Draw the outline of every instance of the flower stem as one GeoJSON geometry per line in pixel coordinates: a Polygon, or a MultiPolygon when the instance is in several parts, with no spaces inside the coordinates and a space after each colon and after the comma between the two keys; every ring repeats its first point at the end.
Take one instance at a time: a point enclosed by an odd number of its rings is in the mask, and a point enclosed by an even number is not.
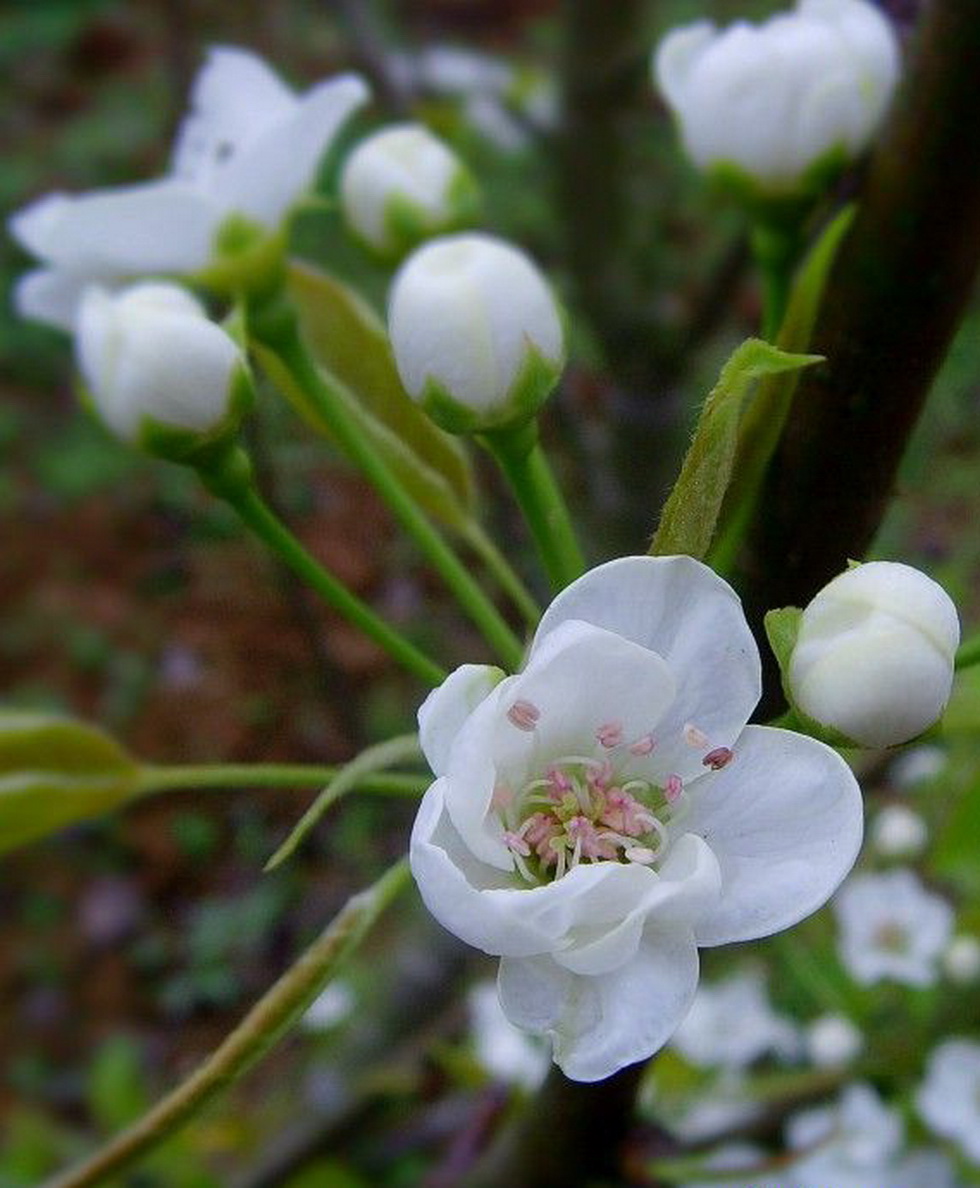
{"type": "Polygon", "coordinates": [[[370,480],[402,525],[446,582],[460,603],[507,666],[516,670],[523,658],[523,646],[479,585],[373,447],[310,354],[303,339],[295,312],[283,301],[255,312],[251,326],[260,341],[272,350],[324,419],[339,446],[370,480]]]}
{"type": "Polygon", "coordinates": [[[969,668],[980,662],[980,633],[963,642],[955,654],[955,669],[959,671],[969,668]]]}
{"type": "Polygon", "coordinates": [[[515,430],[502,430],[482,435],[481,439],[495,459],[509,482],[530,529],[554,591],[558,592],[581,575],[586,567],[567,506],[539,442],[536,422],[531,421],[515,430]]]}
{"type": "Polygon", "coordinates": [[[503,591],[508,595],[531,627],[536,627],[541,617],[541,608],[519,575],[480,524],[475,520],[469,520],[463,530],[464,539],[495,578],[503,591]]]}
{"type": "Polygon", "coordinates": [[[238,1080],[265,1055],[300,1016],[336,972],[341,963],[355,950],[379,916],[410,881],[407,860],[399,861],[368,889],[352,897],[331,923],[291,967],[252,1008],[238,1026],[187,1080],[156,1104],[145,1115],[84,1162],[46,1182],[41,1188],[94,1188],[137,1164],[141,1159],[198,1114],[206,1104],[238,1080]]]}
{"type": "Polygon", "coordinates": [[[758,221],[751,232],[751,248],[761,278],[763,303],[762,337],[771,343],[776,341],[787,309],[793,272],[800,255],[802,243],[798,228],[789,224],[758,221]]]}
{"type": "Polygon", "coordinates": [[[396,660],[428,685],[436,685],[446,678],[445,671],[384,620],[318,563],[278,519],[261,497],[254,483],[251,462],[241,447],[231,446],[199,462],[198,467],[202,479],[210,491],[228,502],[242,520],[259,538],[337,611],[367,634],[396,660]]]}
{"type": "MultiPolygon", "coordinates": [[[[146,766],[141,769],[136,795],[152,795],[157,793],[190,789],[196,790],[259,787],[301,787],[326,785],[343,769],[334,765],[272,764],[207,764],[188,766],[146,766]]],[[[356,784],[356,790],[373,794],[414,797],[420,795],[431,782],[431,778],[421,773],[376,772],[363,774],[356,784]]]]}

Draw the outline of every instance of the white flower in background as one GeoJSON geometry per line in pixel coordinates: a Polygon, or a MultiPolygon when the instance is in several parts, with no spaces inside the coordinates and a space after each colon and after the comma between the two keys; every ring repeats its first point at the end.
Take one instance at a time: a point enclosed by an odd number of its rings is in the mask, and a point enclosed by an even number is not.
{"type": "Polygon", "coordinates": [[[478,1061],[489,1074],[505,1083],[517,1085],[529,1091],[536,1089],[544,1079],[549,1063],[548,1055],[541,1043],[515,1027],[504,1015],[495,983],[486,981],[472,987],[468,996],[472,1038],[478,1061]]]}
{"type": "Polygon", "coordinates": [[[397,367],[406,391],[444,428],[452,432],[475,432],[519,424],[531,418],[555,385],[564,365],[564,337],[557,304],[546,279],[527,255],[510,244],[483,234],[464,234],[436,239],[412,253],[395,278],[389,299],[388,328],[397,367]]]}
{"type": "Polygon", "coordinates": [[[867,747],[885,747],[908,741],[933,724],[943,713],[951,691],[960,632],[956,608],[943,588],[919,570],[902,563],[878,561],[856,566],[835,577],[804,609],[789,667],[789,685],[794,702],[806,715],[867,747]]]}
{"type": "Polygon", "coordinates": [[[445,144],[420,124],[402,124],[384,128],[361,142],[346,160],[340,180],[341,209],[349,227],[360,240],[376,253],[388,257],[401,256],[426,238],[458,229],[473,220],[478,206],[477,185],[461,161],[445,144]]]}
{"type": "Polygon", "coordinates": [[[928,829],[922,817],[906,806],[898,804],[884,805],[871,824],[870,840],[873,847],[880,856],[887,858],[913,857],[921,853],[928,840],[928,829]]]}
{"type": "Polygon", "coordinates": [[[935,1134],[955,1142],[967,1157],[980,1164],[980,1043],[967,1038],[952,1038],[941,1043],[932,1052],[927,1063],[926,1076],[916,1095],[915,1101],[919,1114],[935,1134]]]}
{"type": "Polygon", "coordinates": [[[765,1151],[747,1144],[727,1144],[714,1151],[705,1161],[703,1167],[705,1172],[711,1171],[713,1177],[707,1182],[688,1181],[688,1188],[791,1188],[789,1182],[781,1175],[774,1173],[761,1179],[758,1174],[751,1174],[751,1169],[764,1165],[770,1157],[765,1151]],[[731,1173],[732,1179],[717,1179],[731,1173]],[[744,1174],[739,1174],[744,1168],[744,1174]]]}
{"type": "Polygon", "coordinates": [[[799,1031],[790,1020],[775,1013],[769,1001],[764,976],[760,971],[743,971],[713,985],[700,984],[689,1011],[672,1037],[671,1044],[690,1062],[701,1067],[720,1066],[737,1069],[745,1067],[764,1055],[772,1053],[784,1059],[793,1059],[800,1051],[799,1031]]]}
{"type": "Polygon", "coordinates": [[[832,902],[839,928],[839,954],[849,973],[859,983],[868,984],[887,979],[918,987],[931,986],[938,978],[938,961],[951,936],[954,918],[952,907],[941,897],[927,890],[913,870],[902,868],[879,874],[860,874],[849,879],[832,902]]]}
{"type": "Polygon", "coordinates": [[[673,30],[660,42],[653,61],[655,81],[679,123],[685,151],[702,170],[733,168],[769,197],[806,192],[817,181],[810,172],[851,161],[866,148],[880,125],[900,76],[898,40],[887,18],[866,0],[800,0],[793,12],[780,14],[757,26],[741,21],[721,32],[707,19],[673,30]]]}
{"type": "Polygon", "coordinates": [[[697,947],[751,939],[789,927],[821,905],[848,871],[860,846],[863,804],[850,769],[831,748],[792,732],[745,724],[760,694],[759,654],[734,591],[705,566],[687,557],[629,557],[601,565],[562,591],[543,616],[522,672],[499,681],[499,671],[467,665],[431,694],[419,713],[422,748],[437,778],[422,800],[411,841],[412,869],[427,907],[450,932],[501,960],[498,984],[505,1013],[515,1025],[552,1037],[555,1060],[573,1080],[597,1080],[658,1050],[674,1032],[692,1002],[698,975],[697,947]]]}
{"type": "Polygon", "coordinates": [[[953,937],[942,956],[942,966],[947,977],[953,982],[959,985],[969,985],[980,979],[980,939],[970,934],[961,934],[953,937]]]}
{"type": "Polygon", "coordinates": [[[251,391],[244,356],[227,331],[209,319],[200,303],[185,288],[165,282],[147,282],[111,293],[94,286],[86,290],[81,301],[75,343],[78,367],[94,409],[110,430],[126,442],[153,450],[153,439],[163,430],[171,442],[194,444],[235,428],[251,391]]]}
{"type": "Polygon", "coordinates": [[[674,1096],[654,1090],[653,1097],[658,1122],[668,1128],[673,1135],[686,1144],[704,1144],[745,1127],[761,1117],[766,1107],[752,1096],[745,1076],[737,1070],[723,1068],[719,1074],[693,1097],[689,1092],[674,1096]]]}
{"type": "Polygon", "coordinates": [[[218,237],[229,216],[239,216],[268,231],[277,230],[291,205],[312,185],[319,162],[344,122],[368,97],[367,85],[356,75],[344,75],[318,84],[299,97],[281,81],[260,57],[240,48],[216,47],[195,81],[190,112],[179,131],[168,176],[154,181],[98,190],[77,196],[55,193],[41,198],[14,215],[9,224],[12,235],[44,265],[21,279],[14,293],[19,313],[71,330],[81,289],[93,281],[107,284],[142,275],[200,273],[214,262],[218,237]]]}
{"type": "Polygon", "coordinates": [[[923,744],[908,749],[896,755],[888,765],[888,780],[894,785],[900,788],[910,788],[935,778],[948,764],[948,754],[943,747],[931,744],[923,744]]]}
{"type": "Polygon", "coordinates": [[[319,1033],[331,1030],[350,1017],[356,1005],[356,996],[349,985],[342,981],[335,981],[328,985],[309,1006],[302,1018],[302,1026],[309,1031],[319,1033]]]}
{"type": "Polygon", "coordinates": [[[819,1068],[832,1068],[846,1066],[859,1054],[864,1045],[864,1037],[856,1025],[844,1016],[837,1014],[826,1014],[812,1021],[805,1029],[805,1043],[807,1055],[812,1063],[819,1068]]]}

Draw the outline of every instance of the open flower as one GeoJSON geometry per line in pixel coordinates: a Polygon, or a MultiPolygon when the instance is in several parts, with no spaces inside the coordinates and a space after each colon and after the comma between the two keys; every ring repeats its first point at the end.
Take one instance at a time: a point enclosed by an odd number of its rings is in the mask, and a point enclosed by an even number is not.
{"type": "Polygon", "coordinates": [[[556,1062],[574,1080],[596,1080],[653,1053],[668,1040],[690,1006],[698,978],[697,946],[749,940],[789,926],[822,905],[852,865],[863,833],[861,797],[849,768],[831,748],[792,732],[744,725],[760,694],[759,655],[734,591],[704,565],[687,557],[613,560],[585,575],[557,597],[542,619],[523,672],[500,680],[500,671],[465,665],[431,694],[419,712],[422,746],[437,778],[424,796],[412,835],[411,862],[423,899],[441,924],[470,944],[502,957],[498,984],[505,1013],[517,1026],[552,1036],[556,1062]]]}
{"type": "Polygon", "coordinates": [[[934,1133],[955,1142],[972,1162],[980,1164],[980,1043],[964,1037],[954,1037],[941,1042],[932,1052],[928,1061],[925,1079],[918,1091],[915,1100],[919,1114],[934,1133]]]}
{"type": "Polygon", "coordinates": [[[92,281],[107,283],[142,275],[197,273],[214,261],[218,233],[233,214],[266,231],[276,231],[289,207],[313,182],[317,165],[346,118],[367,99],[367,85],[354,74],[319,83],[299,97],[257,56],[243,49],[216,47],[195,81],[191,111],[178,133],[169,176],[153,181],[99,190],[76,196],[57,193],[44,196],[14,215],[9,224],[12,235],[45,265],[22,278],[14,294],[20,314],[71,329],[81,290],[92,281]]]}

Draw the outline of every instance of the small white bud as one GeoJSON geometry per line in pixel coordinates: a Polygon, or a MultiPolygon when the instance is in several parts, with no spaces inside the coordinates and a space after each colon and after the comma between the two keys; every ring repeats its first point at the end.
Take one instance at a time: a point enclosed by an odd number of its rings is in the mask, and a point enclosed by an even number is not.
{"type": "Polygon", "coordinates": [[[885,858],[912,857],[921,853],[928,839],[928,831],[925,823],[919,815],[904,805],[893,804],[882,807],[871,826],[871,842],[878,854],[885,858]]]}
{"type": "Polygon", "coordinates": [[[403,124],[386,128],[363,140],[348,157],[340,181],[341,210],[350,228],[365,245],[383,257],[400,257],[427,238],[458,229],[473,221],[478,207],[478,191],[472,176],[455,154],[421,124],[403,124]]]}
{"type": "Polygon", "coordinates": [[[819,189],[822,175],[853,160],[868,144],[881,123],[900,75],[898,40],[887,18],[866,0],[799,0],[793,12],[778,14],[757,27],[742,20],[721,32],[707,19],[671,31],[659,45],[652,60],[655,81],[677,119],[687,154],[699,168],[735,176],[766,197],[803,194],[819,189]]]}
{"type": "Polygon", "coordinates": [[[950,980],[959,985],[969,985],[980,979],[980,940],[970,934],[958,934],[952,939],[941,958],[943,969],[950,980]]]}
{"type": "Polygon", "coordinates": [[[445,430],[468,433],[518,426],[533,416],[557,382],[564,362],[563,330],[558,309],[547,281],[525,254],[505,242],[480,234],[467,234],[436,239],[412,254],[395,277],[389,303],[389,332],[398,372],[407,391],[445,430]]]}
{"type": "Polygon", "coordinates": [[[842,1015],[828,1014],[819,1017],[808,1025],[805,1031],[805,1042],[808,1057],[813,1064],[821,1068],[841,1067],[851,1062],[860,1052],[864,1044],[863,1034],[851,1021],[842,1015]]]}
{"type": "Polygon", "coordinates": [[[112,293],[99,287],[88,287],[81,301],[75,339],[77,364],[96,413],[117,436],[148,451],[175,456],[186,452],[195,443],[214,438],[236,426],[249,392],[243,353],[224,329],[209,319],[200,303],[186,290],[172,283],[146,282],[112,293]]]}
{"type": "Polygon", "coordinates": [[[942,714],[951,692],[954,659],[959,640],[959,624],[955,606],[942,588],[923,573],[907,565],[891,562],[873,562],[853,567],[828,583],[804,610],[789,667],[789,686],[794,703],[808,716],[867,747],[885,747],[906,742],[932,725],[942,714]]]}

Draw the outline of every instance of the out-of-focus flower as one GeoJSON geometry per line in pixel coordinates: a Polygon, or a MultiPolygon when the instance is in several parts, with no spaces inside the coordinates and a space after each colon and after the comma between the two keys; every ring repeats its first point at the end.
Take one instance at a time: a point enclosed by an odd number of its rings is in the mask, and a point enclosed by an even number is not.
{"type": "Polygon", "coordinates": [[[934,1049],[928,1060],[925,1079],[917,1092],[915,1100],[919,1114],[936,1135],[952,1140],[974,1162],[980,1163],[980,1043],[966,1038],[952,1038],[941,1043],[934,1049]]]}
{"type": "Polygon", "coordinates": [[[820,1068],[845,1066],[855,1058],[864,1046],[864,1038],[860,1030],[846,1017],[836,1014],[826,1014],[812,1021],[805,1029],[805,1043],[807,1055],[812,1063],[820,1068]]]}
{"type": "Polygon", "coordinates": [[[928,839],[928,831],[923,818],[905,805],[892,804],[883,807],[876,816],[871,826],[870,835],[871,844],[878,854],[887,858],[912,857],[922,852],[928,839]]]}
{"type": "Polygon", "coordinates": [[[700,984],[690,1009],[670,1042],[687,1060],[699,1066],[721,1066],[729,1068],[744,1068],[762,1056],[771,1053],[785,1059],[793,1059],[800,1051],[800,1035],[792,1021],[775,1013],[769,1001],[764,977],[759,971],[743,971],[713,985],[700,984]]]}
{"type": "Polygon", "coordinates": [[[165,282],[145,282],[113,293],[91,286],[82,297],[75,342],[78,366],[94,410],[111,431],[125,441],[149,451],[175,457],[234,430],[250,398],[251,386],[243,354],[226,331],[209,319],[200,303],[186,289],[165,282]]]}
{"type": "Polygon", "coordinates": [[[484,1069],[494,1077],[509,1084],[517,1085],[529,1091],[536,1089],[544,1079],[549,1063],[548,1055],[541,1043],[515,1027],[504,1015],[495,982],[483,982],[472,987],[468,996],[471,1031],[477,1058],[484,1069]]]}
{"type": "Polygon", "coordinates": [[[901,71],[897,38],[886,17],[864,0],[800,0],[793,12],[776,15],[757,27],[741,20],[722,32],[705,20],[673,30],[662,40],[654,56],[654,79],[679,123],[685,150],[700,169],[733,173],[763,196],[799,195],[821,187],[824,176],[854,159],[871,141],[890,102],[901,71]]]}
{"type": "Polygon", "coordinates": [[[169,175],[159,180],[99,190],[77,196],[55,193],[41,198],[15,214],[9,224],[12,235],[44,265],[22,277],[14,293],[19,313],[71,330],[82,289],[94,282],[110,285],[124,279],[155,274],[202,274],[236,249],[245,226],[276,233],[288,209],[314,181],[316,167],[344,122],[369,97],[365,82],[353,74],[321,82],[299,97],[281,81],[262,59],[243,49],[216,47],[196,79],[189,113],[178,134],[169,175]]]}
{"type": "Polygon", "coordinates": [[[329,984],[313,1001],[302,1018],[302,1025],[306,1030],[317,1033],[331,1030],[351,1016],[356,1006],[356,996],[349,985],[342,981],[336,981],[329,984]]]}
{"type": "Polygon", "coordinates": [[[948,754],[942,746],[929,744],[922,744],[898,753],[890,762],[888,768],[888,780],[899,788],[910,788],[934,778],[944,769],[948,762],[948,754]]]}
{"type": "Polygon", "coordinates": [[[942,966],[947,977],[953,982],[960,985],[969,985],[980,979],[980,939],[970,934],[961,934],[953,937],[942,955],[942,966]]]}
{"type": "Polygon", "coordinates": [[[552,1037],[556,1061],[571,1079],[596,1080],[657,1050],[670,1036],[691,1004],[698,977],[697,947],[763,936],[794,924],[825,901],[850,867],[861,843],[861,795],[849,768],[832,749],[794,732],[744,725],[760,694],[758,652],[734,591],[706,567],[688,557],[618,559],[592,571],[565,589],[545,612],[522,673],[500,680],[498,672],[467,665],[431,694],[420,710],[420,740],[436,779],[423,798],[411,840],[411,865],[426,905],[445,927],[472,945],[502,957],[499,986],[504,1012],[517,1026],[552,1037]]]}
{"type": "Polygon", "coordinates": [[[806,715],[865,746],[885,747],[908,741],[933,724],[944,711],[952,686],[954,659],[959,640],[959,624],[956,609],[945,590],[919,570],[900,563],[879,561],[856,566],[835,577],[804,609],[789,667],[789,683],[793,700],[806,715]]]}
{"type": "Polygon", "coordinates": [[[912,870],[903,868],[880,874],[860,874],[848,880],[832,902],[840,930],[839,954],[852,978],[864,985],[888,978],[912,986],[925,987],[934,984],[938,977],[938,961],[951,936],[954,914],[949,904],[939,896],[927,890],[912,870]]]}
{"type": "Polygon", "coordinates": [[[399,374],[408,393],[444,428],[452,432],[471,433],[520,425],[532,417],[552,390],[564,365],[564,339],[559,311],[549,285],[529,257],[512,245],[482,234],[464,234],[436,239],[412,253],[395,278],[389,301],[389,333],[399,374]]]}
{"type": "Polygon", "coordinates": [[[456,154],[421,124],[404,124],[384,128],[362,141],[347,159],[340,180],[341,207],[349,228],[366,246],[383,257],[400,257],[424,240],[465,226],[473,221],[479,204],[477,184],[456,154]]]}

